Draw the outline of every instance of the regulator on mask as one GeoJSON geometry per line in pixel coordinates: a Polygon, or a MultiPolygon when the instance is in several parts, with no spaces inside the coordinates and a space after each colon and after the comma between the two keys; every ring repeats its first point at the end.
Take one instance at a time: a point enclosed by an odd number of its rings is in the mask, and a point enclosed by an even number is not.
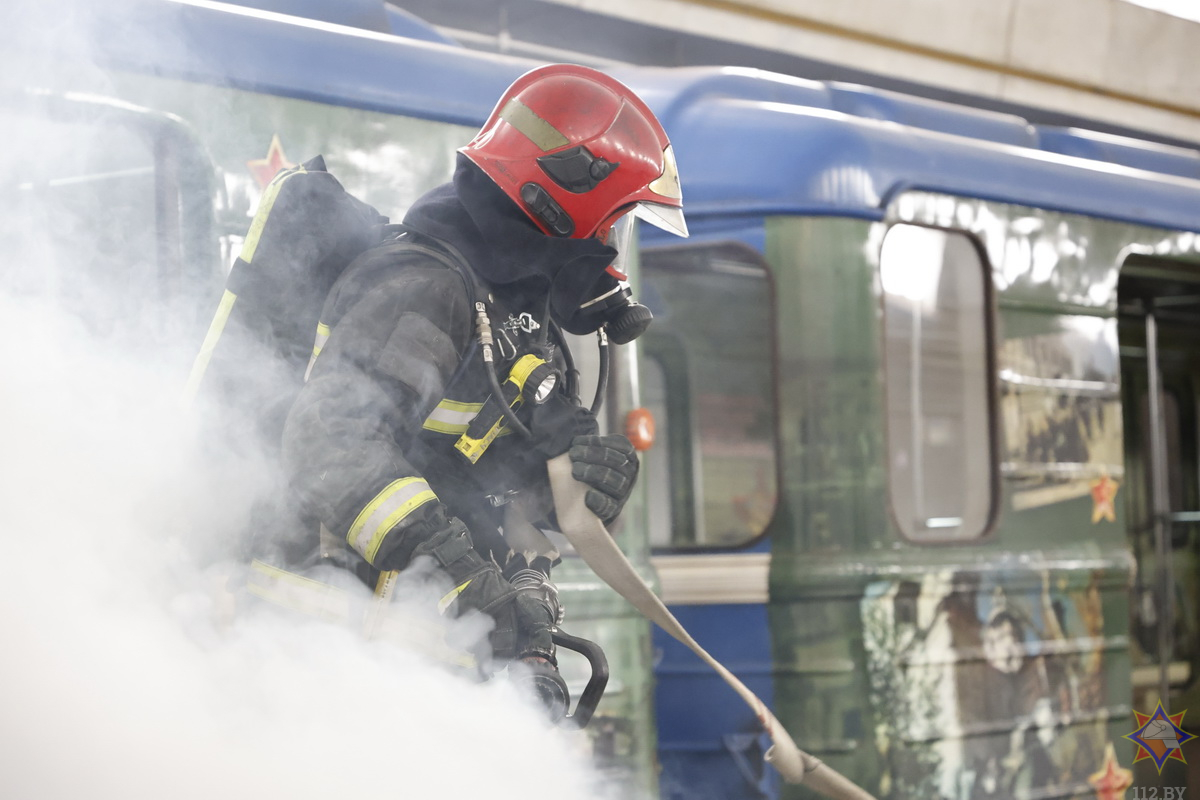
{"type": "Polygon", "coordinates": [[[631,249],[636,207],[632,213],[626,213],[597,237],[618,251],[617,256],[597,285],[598,294],[581,304],[576,316],[582,327],[595,330],[604,329],[609,340],[616,344],[626,344],[633,341],[646,331],[653,319],[652,311],[633,299],[625,268],[631,249]]]}
{"type": "MultiPolygon", "coordinates": [[[[595,395],[589,410],[594,414],[600,410],[607,385],[610,364],[609,343],[628,344],[644,333],[653,319],[652,311],[633,299],[625,268],[632,248],[634,219],[642,215],[640,204],[624,211],[610,224],[602,225],[594,238],[613,249],[615,256],[599,277],[588,281],[586,273],[571,270],[569,264],[558,273],[551,288],[551,307],[557,305],[558,313],[551,316],[563,330],[576,335],[597,333],[599,346],[599,371],[595,395]],[[573,313],[563,313],[567,308],[573,308],[573,313]],[[580,280],[588,282],[585,289],[580,280]],[[578,297],[588,298],[579,303],[578,297]]],[[[476,303],[478,333],[484,363],[494,397],[504,396],[495,371],[493,350],[494,341],[485,303],[476,303]]],[[[507,403],[497,403],[498,409],[512,430],[527,438],[532,434],[507,403]]],[[[548,388],[544,393],[539,391],[533,398],[535,404],[550,394],[548,388]]],[[[573,365],[568,363],[568,372],[573,371],[573,365]]]]}

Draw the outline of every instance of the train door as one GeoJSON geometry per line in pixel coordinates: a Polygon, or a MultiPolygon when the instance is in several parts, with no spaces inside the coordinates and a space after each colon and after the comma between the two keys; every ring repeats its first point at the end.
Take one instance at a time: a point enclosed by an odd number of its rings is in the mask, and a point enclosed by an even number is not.
{"type": "MultiPolygon", "coordinates": [[[[698,235],[686,244],[647,248],[641,251],[641,298],[655,313],[655,322],[641,340],[642,356],[638,371],[642,402],[656,417],[657,443],[644,457],[644,476],[648,489],[647,526],[662,598],[697,639],[769,704],[773,697],[771,644],[767,618],[769,543],[766,532],[775,514],[778,490],[771,278],[759,250],[742,240],[700,241],[698,235]]],[[[657,723],[663,800],[773,796],[774,773],[763,769],[761,728],[750,709],[688,650],[656,629],[654,633],[657,723]]]]}
{"type": "MultiPolygon", "coordinates": [[[[1137,563],[1131,599],[1132,668],[1134,708],[1145,714],[1153,713],[1160,699],[1168,714],[1200,707],[1200,625],[1198,621],[1200,574],[1197,552],[1200,536],[1200,265],[1134,256],[1125,262],[1119,284],[1119,325],[1126,470],[1124,488],[1131,548],[1137,563]]],[[[1167,770],[1183,766],[1168,763],[1161,779],[1151,773],[1138,778],[1172,784],[1167,770]]],[[[1196,731],[1199,714],[1195,710],[1183,727],[1196,731]]]]}

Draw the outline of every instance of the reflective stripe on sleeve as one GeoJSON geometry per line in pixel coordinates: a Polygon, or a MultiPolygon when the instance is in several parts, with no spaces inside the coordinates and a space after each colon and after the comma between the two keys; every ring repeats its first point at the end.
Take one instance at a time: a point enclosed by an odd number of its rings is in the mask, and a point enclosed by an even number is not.
{"type": "Polygon", "coordinates": [[[290,572],[255,559],[252,563],[246,586],[248,592],[275,605],[328,621],[345,623],[351,620],[351,600],[345,591],[337,587],[290,572]]]}
{"type": "Polygon", "coordinates": [[[483,403],[469,403],[443,399],[434,409],[425,420],[422,427],[427,430],[448,434],[461,434],[465,432],[469,424],[483,407],[483,403]]]}
{"type": "Polygon", "coordinates": [[[437,498],[427,482],[418,477],[408,477],[392,482],[365,506],[347,532],[347,541],[357,552],[373,564],[375,556],[386,535],[407,516],[422,505],[437,498]]]}
{"type": "Polygon", "coordinates": [[[304,375],[305,382],[307,382],[318,357],[321,353],[331,334],[331,330],[327,324],[318,321],[312,354],[304,375]]]}

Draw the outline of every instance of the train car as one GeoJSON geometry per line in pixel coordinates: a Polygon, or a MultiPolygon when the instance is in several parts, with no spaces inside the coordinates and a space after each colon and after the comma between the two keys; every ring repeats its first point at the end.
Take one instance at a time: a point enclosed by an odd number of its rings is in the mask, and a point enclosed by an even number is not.
{"type": "MultiPolygon", "coordinates": [[[[1127,738],[1161,699],[1178,714],[1191,696],[1195,667],[1195,361],[1190,333],[1200,209],[1198,154],[1072,130],[1036,128],[1020,120],[863,89],[726,70],[660,76],[651,91],[674,140],[687,184],[691,239],[685,245],[643,238],[642,288],[661,320],[646,340],[640,379],[666,435],[650,488],[652,558],[666,601],[772,702],[799,741],[883,798],[1121,797],[1134,754],[1127,738]]],[[[664,791],[677,797],[775,796],[772,777],[754,768],[765,743],[736,704],[717,714],[687,698],[716,696],[719,686],[683,649],[658,635],[657,706],[664,791]]],[[[1183,772],[1143,770],[1137,788],[1182,786],[1183,772]]]]}
{"type": "MultiPolygon", "coordinates": [[[[618,349],[604,420],[613,431],[639,406],[652,410],[659,434],[616,535],[624,550],[695,636],[768,702],[799,743],[881,798],[1121,798],[1134,779],[1135,733],[1160,700],[1177,716],[1195,697],[1200,486],[1196,325],[1200,290],[1200,154],[836,83],[817,83],[748,69],[614,69],[657,110],[675,145],[692,237],[681,245],[642,230],[633,280],[657,321],[637,345],[618,349]]],[[[449,178],[455,149],[470,138],[504,88],[534,62],[468,52],[381,3],[314,4],[319,20],[201,0],[133,0],[107,8],[70,5],[71,35],[9,27],[0,32],[8,68],[1,114],[17,151],[38,155],[11,168],[21,217],[46,223],[3,228],[9,247],[41,252],[37,270],[7,267],[6,290],[49,293],[87,317],[86,284],[123,286],[98,326],[154,308],[164,324],[200,336],[264,185],[278,169],[320,153],[349,190],[395,219],[421,192],[449,178]]],[[[762,766],[763,736],[752,713],[683,647],[657,633],[573,557],[557,573],[571,630],[606,647],[614,678],[589,735],[596,762],[633,797],[700,798],[806,797],[762,766]]],[[[1177,758],[1159,773],[1140,761],[1136,787],[1184,785],[1177,758]]],[[[563,666],[578,685],[583,665],[563,666]]]]}

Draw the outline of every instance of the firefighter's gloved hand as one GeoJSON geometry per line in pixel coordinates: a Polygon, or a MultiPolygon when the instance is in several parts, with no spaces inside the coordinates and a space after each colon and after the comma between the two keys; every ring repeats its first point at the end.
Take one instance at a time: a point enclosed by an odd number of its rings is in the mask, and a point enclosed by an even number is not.
{"type": "Polygon", "coordinates": [[[411,555],[432,557],[449,577],[453,588],[443,599],[447,612],[457,616],[471,608],[490,615],[496,623],[490,637],[494,657],[505,660],[534,656],[545,658],[554,664],[554,647],[551,638],[553,615],[547,605],[534,597],[522,596],[501,574],[495,564],[486,560],[476,551],[466,526],[456,518],[450,518],[445,526],[415,547],[411,555]]]}
{"type": "Polygon", "coordinates": [[[534,406],[531,412],[529,427],[532,435],[531,442],[533,449],[543,458],[547,460],[567,452],[574,439],[582,435],[597,433],[599,429],[597,421],[590,410],[581,406],[561,392],[554,392],[544,403],[534,406]]]}
{"type": "Polygon", "coordinates": [[[590,487],[585,496],[585,504],[607,526],[618,516],[631,492],[639,470],[638,457],[629,439],[621,434],[577,436],[573,439],[569,451],[573,476],[590,487]]]}

